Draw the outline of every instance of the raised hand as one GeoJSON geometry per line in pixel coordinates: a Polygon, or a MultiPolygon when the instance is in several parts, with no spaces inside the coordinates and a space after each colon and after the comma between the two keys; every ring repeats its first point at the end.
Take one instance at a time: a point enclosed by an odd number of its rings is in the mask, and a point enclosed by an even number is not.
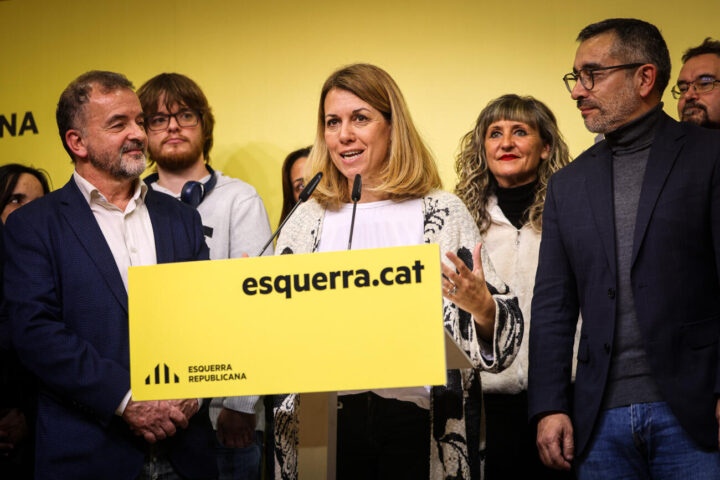
{"type": "Polygon", "coordinates": [[[495,311],[495,303],[487,287],[482,266],[481,255],[482,243],[478,243],[473,250],[473,268],[472,272],[458,256],[451,252],[447,252],[446,256],[454,265],[457,271],[442,263],[442,270],[445,276],[442,281],[443,285],[443,296],[464,310],[472,314],[476,323],[476,328],[479,336],[487,341],[492,339],[494,329],[495,311]]]}

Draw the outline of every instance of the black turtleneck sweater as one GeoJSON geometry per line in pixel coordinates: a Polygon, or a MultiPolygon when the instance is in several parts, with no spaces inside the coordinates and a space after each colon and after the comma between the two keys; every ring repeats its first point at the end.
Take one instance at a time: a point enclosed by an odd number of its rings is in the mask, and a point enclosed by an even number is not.
{"type": "Polygon", "coordinates": [[[605,135],[606,141],[612,153],[613,187],[617,282],[617,305],[614,335],[614,343],[607,385],[604,396],[602,408],[607,409],[638,403],[663,401],[651,375],[640,329],[638,324],[630,276],[634,234],[638,206],[645,170],[654,138],[662,109],[660,104],[642,116],[605,135]]]}
{"type": "Polygon", "coordinates": [[[503,188],[496,184],[495,189],[498,205],[505,216],[510,222],[514,226],[519,230],[528,219],[528,210],[533,202],[538,181],[536,180],[528,184],[509,188],[503,188]]]}

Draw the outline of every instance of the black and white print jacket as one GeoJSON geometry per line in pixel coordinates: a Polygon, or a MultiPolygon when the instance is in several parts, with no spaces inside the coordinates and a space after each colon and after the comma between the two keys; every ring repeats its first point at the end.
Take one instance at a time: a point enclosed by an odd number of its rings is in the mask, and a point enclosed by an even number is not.
{"type": "MultiPolygon", "coordinates": [[[[496,305],[495,329],[492,346],[478,339],[472,316],[443,298],[444,326],[473,361],[475,369],[447,370],[447,385],[434,387],[431,391],[431,431],[430,480],[442,480],[481,479],[484,456],[484,416],[479,371],[499,372],[511,364],[520,346],[523,334],[523,319],[517,300],[496,273],[484,248],[481,255],[485,278],[496,305]]],[[[438,243],[445,263],[452,266],[443,253],[453,251],[472,269],[472,250],[480,240],[480,234],[470,214],[460,199],[455,195],[436,189],[423,198],[424,243],[438,243]]],[[[297,460],[298,426],[296,411],[299,403],[297,394],[277,396],[274,411],[275,462],[275,479],[297,480],[297,460]]],[[[277,254],[309,253],[317,251],[326,210],[312,199],[299,208],[285,226],[279,238],[276,250],[277,254]]]]}

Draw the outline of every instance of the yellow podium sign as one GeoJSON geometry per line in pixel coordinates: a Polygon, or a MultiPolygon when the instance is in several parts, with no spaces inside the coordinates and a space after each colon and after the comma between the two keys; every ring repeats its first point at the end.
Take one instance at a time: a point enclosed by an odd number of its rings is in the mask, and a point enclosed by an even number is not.
{"type": "Polygon", "coordinates": [[[440,256],[437,244],[406,247],[169,264],[129,268],[129,317],[131,384],[134,400],[144,400],[346,390],[444,384],[446,380],[442,311],[440,256]]]}

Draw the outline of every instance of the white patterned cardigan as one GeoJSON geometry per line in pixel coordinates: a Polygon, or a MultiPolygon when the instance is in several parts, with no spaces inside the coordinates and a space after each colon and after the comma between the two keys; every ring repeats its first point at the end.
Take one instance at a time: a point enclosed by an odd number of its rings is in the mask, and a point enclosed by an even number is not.
{"type": "MultiPolygon", "coordinates": [[[[484,418],[479,370],[447,370],[447,385],[433,387],[431,391],[431,418],[430,480],[481,479],[484,460],[484,418]]],[[[483,350],[488,359],[491,348],[494,360],[490,363],[482,356],[472,316],[444,298],[443,303],[444,326],[471,358],[475,368],[493,372],[501,371],[512,363],[521,343],[523,332],[523,322],[517,299],[497,275],[484,248],[481,255],[485,278],[496,305],[495,331],[492,345],[484,344],[483,350]]],[[[472,269],[472,251],[480,236],[475,223],[461,200],[455,195],[436,189],[423,198],[424,243],[438,243],[444,262],[452,266],[443,254],[449,250],[455,253],[472,269]]],[[[297,394],[276,396],[274,413],[275,459],[275,479],[297,480],[297,457],[298,425],[296,411],[299,403],[297,394]]],[[[310,253],[318,250],[325,209],[312,199],[305,204],[300,206],[285,226],[279,238],[276,250],[276,254],[310,253]]]]}

